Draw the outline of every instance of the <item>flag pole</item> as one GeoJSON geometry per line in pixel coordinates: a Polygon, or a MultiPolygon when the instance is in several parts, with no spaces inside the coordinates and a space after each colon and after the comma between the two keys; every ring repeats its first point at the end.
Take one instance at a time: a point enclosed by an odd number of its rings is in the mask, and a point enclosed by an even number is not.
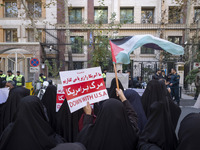
{"type": "Polygon", "coordinates": [[[116,65],[117,64],[113,63],[114,67],[115,75],[117,88],[119,91],[119,84],[117,74],[116,65]]]}

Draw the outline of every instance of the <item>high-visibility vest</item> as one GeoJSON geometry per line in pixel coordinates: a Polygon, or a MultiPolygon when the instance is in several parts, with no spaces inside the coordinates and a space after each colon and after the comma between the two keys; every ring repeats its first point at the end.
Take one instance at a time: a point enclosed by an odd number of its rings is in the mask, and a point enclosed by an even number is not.
{"type": "Polygon", "coordinates": [[[106,74],[104,72],[102,75],[103,78],[106,78],[106,74]]]}
{"type": "Polygon", "coordinates": [[[20,86],[22,86],[22,81],[23,75],[19,75],[19,77],[17,74],[16,78],[17,84],[15,85],[20,86]]]}
{"type": "Polygon", "coordinates": [[[7,74],[6,81],[13,81],[15,77],[15,75],[8,76],[7,74]]]}
{"type": "Polygon", "coordinates": [[[46,80],[46,76],[43,76],[43,78],[39,77],[39,80],[42,84],[44,81],[45,78],[46,80]]]}
{"type": "Polygon", "coordinates": [[[0,78],[6,78],[6,76],[7,75],[4,74],[0,75],[0,78]]]}

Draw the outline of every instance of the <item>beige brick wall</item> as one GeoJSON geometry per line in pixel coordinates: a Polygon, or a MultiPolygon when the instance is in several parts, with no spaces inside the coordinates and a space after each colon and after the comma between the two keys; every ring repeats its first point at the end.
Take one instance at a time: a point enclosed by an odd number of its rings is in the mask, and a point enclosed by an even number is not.
{"type": "MultiPolygon", "coordinates": [[[[0,18],[3,18],[4,14],[4,7],[2,6],[0,6],[0,18]]],[[[3,0],[0,0],[0,4],[3,4],[3,0]]]]}

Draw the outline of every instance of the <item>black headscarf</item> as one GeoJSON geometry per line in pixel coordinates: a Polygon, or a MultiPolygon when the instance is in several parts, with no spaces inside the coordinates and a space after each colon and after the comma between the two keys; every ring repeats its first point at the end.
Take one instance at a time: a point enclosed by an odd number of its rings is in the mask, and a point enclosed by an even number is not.
{"type": "Polygon", "coordinates": [[[198,113],[191,113],[187,115],[181,122],[178,134],[179,140],[179,145],[177,149],[178,150],[200,150],[199,138],[200,136],[200,114],[198,113]]]}
{"type": "Polygon", "coordinates": [[[0,131],[0,135],[2,132],[12,120],[19,104],[21,99],[22,98],[26,96],[30,95],[30,90],[27,89],[23,87],[16,87],[10,90],[8,98],[6,102],[2,107],[1,115],[0,122],[1,120],[0,131]]]}
{"type": "Polygon", "coordinates": [[[141,99],[144,110],[147,117],[147,119],[150,114],[150,107],[153,102],[163,101],[166,97],[163,95],[166,95],[166,91],[162,90],[161,91],[162,87],[159,81],[157,80],[151,80],[147,85],[147,86],[142,96],[142,99],[141,99]]]}
{"type": "MultiPolygon", "coordinates": [[[[109,98],[114,98],[120,100],[118,96],[116,94],[116,90],[117,86],[116,82],[116,78],[113,78],[111,82],[111,85],[109,91],[108,89],[109,98]]],[[[119,85],[119,89],[123,89],[121,90],[124,91],[123,85],[121,83],[119,79],[118,81],[119,85]]]]}
{"type": "Polygon", "coordinates": [[[12,123],[4,130],[0,139],[0,150],[15,150],[13,149],[20,150],[46,150],[50,149],[54,147],[58,144],[63,142],[62,138],[59,136],[55,134],[55,133],[47,121],[47,120],[42,103],[38,97],[34,96],[27,96],[21,100],[20,104],[18,108],[12,123]]]}
{"type": "Polygon", "coordinates": [[[77,112],[71,113],[70,112],[69,107],[66,99],[65,99],[61,107],[57,113],[56,116],[56,132],[63,137],[64,137],[66,141],[70,142],[74,142],[77,137],[79,131],[79,127],[78,125],[79,119],[80,119],[83,112],[83,110],[82,109],[75,111],[77,112]]]}
{"type": "Polygon", "coordinates": [[[138,118],[138,126],[140,130],[141,131],[142,131],[147,121],[146,115],[145,115],[143,107],[141,101],[141,96],[135,91],[131,89],[128,89],[124,91],[124,94],[127,99],[130,103],[137,114],[138,118]]]}
{"type": "Polygon", "coordinates": [[[92,125],[88,125],[83,128],[78,137],[77,141],[83,143],[87,149],[88,150],[132,150],[136,149],[137,141],[137,135],[133,128],[132,127],[129,119],[128,118],[127,113],[124,106],[122,102],[115,99],[108,99],[103,103],[96,120],[94,124],[92,125]]]}
{"type": "Polygon", "coordinates": [[[57,88],[53,85],[49,85],[46,90],[43,96],[41,102],[42,100],[42,102],[46,108],[47,109],[47,113],[49,120],[49,122],[52,128],[55,129],[56,129],[56,100],[57,88]]]}
{"type": "Polygon", "coordinates": [[[147,116],[147,122],[145,127],[140,137],[139,144],[139,149],[143,150],[144,149],[151,149],[148,147],[152,147],[153,144],[163,150],[175,150],[177,146],[177,140],[175,132],[175,126],[179,118],[180,112],[180,108],[174,107],[172,106],[176,104],[174,104],[169,102],[167,98],[167,91],[165,86],[164,83],[154,80],[153,80],[148,83],[147,88],[145,91],[146,92],[142,100],[143,104],[144,104],[143,107],[146,108],[147,116]],[[176,119],[174,118],[175,123],[174,121],[173,123],[172,116],[172,112],[175,113],[179,114],[177,118],[176,119]]]}
{"type": "Polygon", "coordinates": [[[55,147],[56,148],[50,149],[53,150],[86,150],[86,148],[84,147],[85,146],[80,143],[62,143],[64,144],[60,144],[55,147]]]}

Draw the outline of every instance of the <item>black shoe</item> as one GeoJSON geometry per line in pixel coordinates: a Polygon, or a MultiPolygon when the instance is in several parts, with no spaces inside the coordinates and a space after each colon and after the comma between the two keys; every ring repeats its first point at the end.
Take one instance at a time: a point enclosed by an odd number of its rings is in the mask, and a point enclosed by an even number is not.
{"type": "Polygon", "coordinates": [[[197,100],[196,96],[194,99],[195,100],[197,100]]]}

